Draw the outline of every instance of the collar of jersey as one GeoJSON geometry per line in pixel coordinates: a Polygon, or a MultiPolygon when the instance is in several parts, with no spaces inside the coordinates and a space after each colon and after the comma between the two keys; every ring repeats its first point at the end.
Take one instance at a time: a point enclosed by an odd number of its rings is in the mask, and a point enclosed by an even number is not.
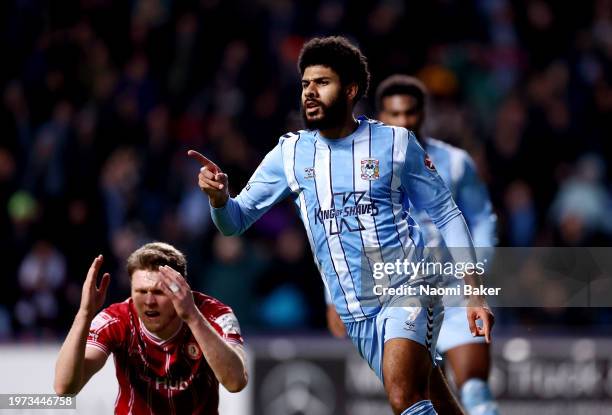
{"type": "Polygon", "coordinates": [[[175,338],[183,328],[183,321],[174,333],[170,337],[166,339],[162,339],[148,330],[143,323],[141,319],[139,319],[141,329],[147,338],[155,344],[160,346],[165,344],[169,342],[175,338]]]}
{"type": "Polygon", "coordinates": [[[360,116],[357,118],[358,126],[350,135],[341,138],[331,139],[325,137],[320,134],[319,129],[314,132],[316,139],[332,147],[346,146],[351,145],[355,137],[359,135],[368,124],[366,116],[360,116]]]}

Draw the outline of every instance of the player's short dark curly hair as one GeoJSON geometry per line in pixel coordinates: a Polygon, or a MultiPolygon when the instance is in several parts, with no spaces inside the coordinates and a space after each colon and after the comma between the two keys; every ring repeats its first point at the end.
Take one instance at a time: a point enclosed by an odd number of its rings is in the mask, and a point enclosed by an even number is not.
{"type": "Polygon", "coordinates": [[[127,260],[127,266],[128,274],[131,278],[133,273],[138,270],[157,271],[160,266],[167,265],[177,271],[185,278],[187,277],[187,268],[186,259],[183,253],[170,244],[159,242],[152,242],[144,245],[132,253],[127,260]]]}
{"type": "Polygon", "coordinates": [[[425,103],[428,93],[426,86],[417,78],[405,75],[397,74],[399,75],[393,75],[387,78],[380,83],[376,90],[375,97],[376,108],[378,112],[383,109],[382,102],[385,97],[396,95],[408,95],[414,98],[417,102],[417,110],[421,110],[425,107],[425,103]]]}
{"type": "Polygon", "coordinates": [[[359,88],[356,96],[354,102],[367,95],[370,81],[370,74],[367,60],[360,50],[346,38],[341,36],[331,36],[329,37],[317,37],[312,39],[305,43],[300,53],[298,64],[298,70],[302,76],[306,68],[310,66],[319,65],[328,67],[338,74],[340,80],[343,85],[347,85],[355,82],[359,88]]]}

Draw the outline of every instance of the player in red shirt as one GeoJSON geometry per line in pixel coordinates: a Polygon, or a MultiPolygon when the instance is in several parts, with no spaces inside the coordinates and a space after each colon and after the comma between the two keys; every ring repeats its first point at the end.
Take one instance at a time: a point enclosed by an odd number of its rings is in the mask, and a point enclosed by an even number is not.
{"type": "Polygon", "coordinates": [[[131,297],[121,303],[113,304],[96,315],[96,311],[102,306],[110,278],[109,273],[105,273],[98,288],[95,283],[104,258],[100,255],[94,259],[84,283],[80,308],[59,354],[56,366],[54,387],[57,394],[76,394],[105,363],[108,356],[113,353],[119,385],[119,392],[115,406],[115,414],[218,414],[219,383],[231,392],[238,392],[246,386],[247,380],[243,344],[237,319],[230,308],[212,297],[191,290],[184,277],[186,273],[186,261],[184,255],[171,245],[157,242],[144,245],[128,257],[128,270],[131,280],[131,297]]]}

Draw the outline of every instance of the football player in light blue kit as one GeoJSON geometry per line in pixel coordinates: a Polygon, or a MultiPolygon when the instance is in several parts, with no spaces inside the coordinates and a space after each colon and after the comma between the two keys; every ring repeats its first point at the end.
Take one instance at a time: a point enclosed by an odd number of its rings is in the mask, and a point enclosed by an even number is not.
{"type": "MultiPolygon", "coordinates": [[[[485,256],[496,243],[496,220],[486,187],[479,178],[473,161],[466,151],[429,137],[423,136],[421,132],[425,114],[426,88],[417,78],[401,75],[394,75],[381,82],[376,92],[376,102],[379,119],[386,123],[403,127],[412,130],[420,143],[432,159],[438,172],[448,186],[468,225],[479,256],[485,256]]],[[[437,342],[437,350],[446,357],[453,371],[455,380],[463,405],[470,415],[497,415],[498,410],[487,383],[490,367],[490,348],[483,338],[472,336],[465,317],[465,309],[457,304],[445,308],[444,319],[437,342]]],[[[420,226],[427,246],[438,247],[444,244],[442,237],[426,212],[417,209],[412,215],[420,226]]]]}
{"type": "MultiPolygon", "coordinates": [[[[341,37],[314,38],[303,46],[298,65],[302,79],[302,111],[307,130],[285,134],[264,159],[246,186],[236,198],[229,198],[227,177],[216,164],[193,150],[187,153],[202,164],[198,178],[201,189],[209,196],[214,224],[226,235],[239,235],[273,205],[287,197],[292,198],[304,224],[317,266],[338,313],[347,327],[349,335],[359,351],[383,382],[395,415],[436,414],[427,390],[430,376],[437,332],[443,316],[441,302],[434,297],[420,298],[418,304],[403,296],[377,295],[373,286],[399,287],[407,283],[419,284],[403,273],[388,273],[381,282],[370,271],[379,263],[390,263],[398,259],[420,260],[403,202],[407,198],[420,209],[427,211],[448,245],[471,248],[468,255],[460,260],[475,262],[475,254],[467,226],[450,193],[413,134],[404,129],[353,116],[353,106],[367,91],[369,76],[366,59],[357,48],[341,37]]],[[[466,315],[474,334],[489,339],[493,317],[484,299],[475,295],[466,315]],[[480,318],[483,327],[475,325],[480,318]]],[[[466,284],[479,285],[473,274],[466,278],[466,284]]]]}

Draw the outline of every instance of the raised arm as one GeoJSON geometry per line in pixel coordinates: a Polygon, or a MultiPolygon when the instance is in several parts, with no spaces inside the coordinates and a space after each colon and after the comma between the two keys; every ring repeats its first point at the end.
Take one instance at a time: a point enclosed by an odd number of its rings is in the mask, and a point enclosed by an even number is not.
{"type": "Polygon", "coordinates": [[[187,155],[197,160],[202,166],[198,178],[198,183],[203,192],[209,196],[212,209],[211,214],[213,221],[219,230],[226,236],[241,234],[247,229],[272,206],[289,195],[290,191],[284,172],[282,154],[282,141],[265,157],[245,187],[236,198],[230,198],[227,188],[227,175],[223,173],[217,165],[196,151],[190,150],[187,155]]]}
{"type": "Polygon", "coordinates": [[[110,278],[110,274],[104,274],[99,287],[96,286],[97,277],[103,261],[102,255],[95,258],[89,270],[83,286],[80,308],[76,315],[72,326],[60,350],[56,363],[54,385],[55,392],[59,395],[68,395],[77,394],[93,375],[103,367],[106,361],[107,355],[98,349],[86,348],[86,342],[90,326],[97,310],[101,308],[104,302],[110,278]]]}
{"type": "Polygon", "coordinates": [[[158,283],[163,292],[170,298],[179,317],[187,324],[199,346],[205,359],[219,382],[230,392],[238,392],[246,386],[248,379],[245,356],[242,346],[238,344],[231,344],[225,341],[201,313],[195,305],[191,288],[179,272],[166,265],[159,268],[161,278],[158,283]],[[170,286],[177,287],[171,291],[170,286]]]}

